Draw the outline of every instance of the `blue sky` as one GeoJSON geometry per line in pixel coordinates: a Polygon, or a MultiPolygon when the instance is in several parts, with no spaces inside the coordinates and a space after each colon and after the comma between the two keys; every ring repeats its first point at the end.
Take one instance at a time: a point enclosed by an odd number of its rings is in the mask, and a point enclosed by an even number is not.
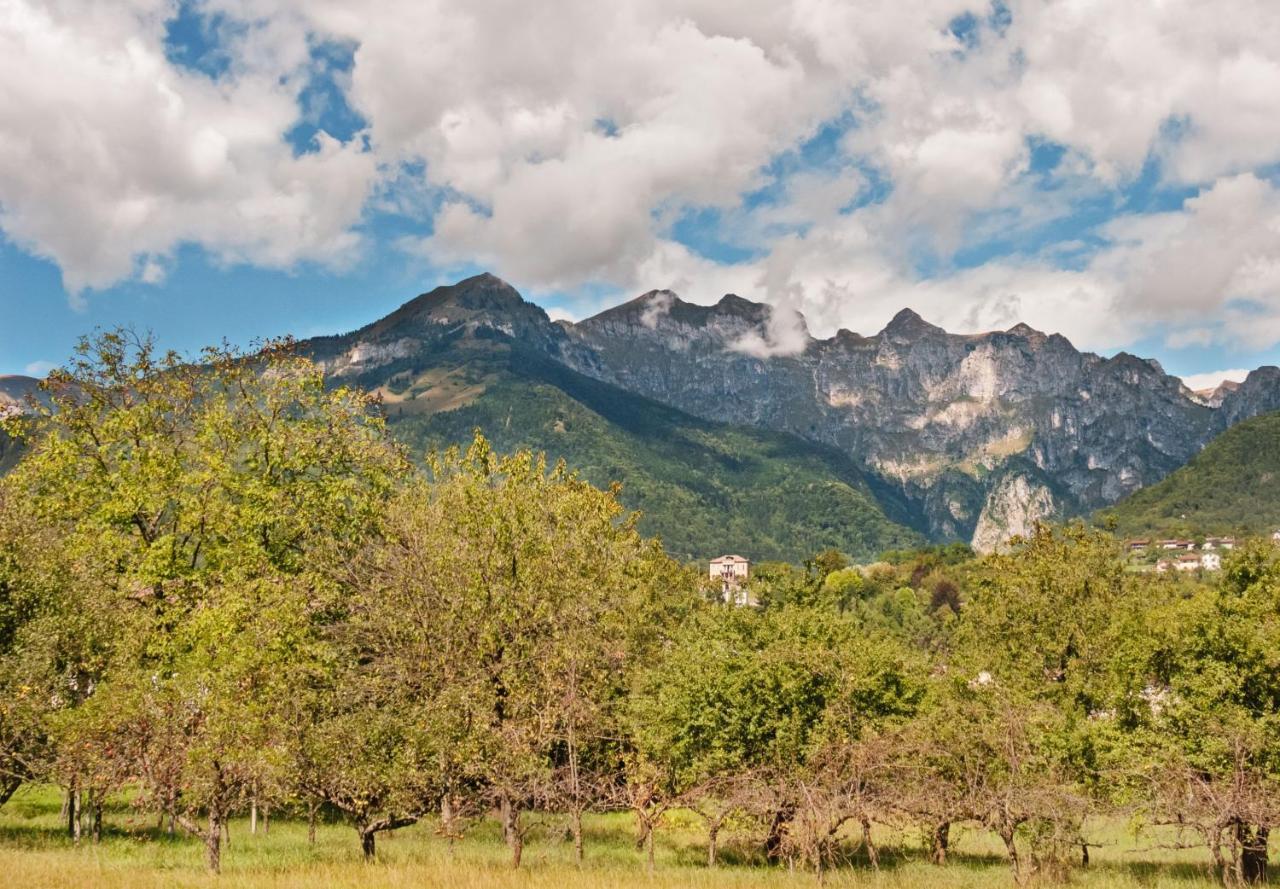
{"type": "Polygon", "coordinates": [[[1066,334],[1082,348],[1155,357],[1177,375],[1216,375],[1280,361],[1280,126],[1270,97],[1280,93],[1280,66],[1271,62],[1280,16],[1273,4],[1244,2],[1229,21],[1206,2],[1136,2],[1110,16],[1104,6],[933,0],[907,8],[873,0],[793,16],[788,3],[742,3],[730,13],[680,3],[560,4],[515,23],[500,2],[421,4],[391,0],[376,18],[341,0],[135,0],[93,12],[17,0],[17,14],[0,23],[0,73],[13,87],[0,124],[0,373],[42,372],[97,326],[151,329],[162,344],[189,351],[214,341],[346,331],[382,315],[417,293],[485,268],[497,272],[557,316],[580,317],[647,289],[666,286],[702,303],[729,291],[802,311],[818,336],[843,326],[871,334],[906,304],[949,329],[965,332],[1027,323],[1066,334]]]}

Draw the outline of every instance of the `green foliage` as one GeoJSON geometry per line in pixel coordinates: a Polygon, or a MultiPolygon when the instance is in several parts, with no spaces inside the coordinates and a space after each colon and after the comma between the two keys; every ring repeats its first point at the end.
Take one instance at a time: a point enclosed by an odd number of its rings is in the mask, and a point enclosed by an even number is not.
{"type": "MultiPolygon", "coordinates": [[[[608,756],[606,739],[619,736],[615,705],[620,698],[624,667],[650,648],[668,613],[691,605],[689,576],[639,534],[612,492],[593,488],[561,464],[549,468],[544,456],[525,451],[500,457],[479,434],[464,453],[454,448],[429,460],[429,477],[407,486],[388,508],[384,536],[355,562],[350,571],[350,615],[336,631],[344,651],[337,693],[325,694],[317,733],[304,744],[306,783],[329,802],[350,813],[365,836],[373,823],[395,826],[418,818],[442,797],[482,788],[485,798],[515,818],[534,799],[584,806],[593,800],[586,773],[608,756]],[[390,726],[383,725],[382,713],[398,714],[390,726]]],[[[518,861],[518,824],[512,821],[508,835],[518,861]]]]}
{"type": "MultiPolygon", "coordinates": [[[[1225,881],[1252,882],[1262,875],[1269,833],[1280,812],[1280,550],[1258,541],[1232,554],[1215,585],[1130,572],[1115,538],[1081,525],[1037,528],[1007,552],[975,560],[966,547],[900,549],[874,565],[850,565],[845,518],[883,516],[865,484],[828,453],[700,423],[545,367],[485,368],[485,394],[468,407],[399,421],[428,441],[469,416],[564,438],[570,454],[615,455],[601,477],[627,470],[660,505],[696,490],[727,510],[749,509],[759,491],[835,474],[852,513],[787,537],[788,505],[778,493],[757,540],[817,542],[804,562],[758,561],[749,585],[754,607],[731,607],[644,533],[620,493],[527,448],[502,456],[483,434],[429,456],[416,472],[388,436],[373,397],[327,386],[316,368],[279,343],[251,356],[213,349],[192,364],[121,332],[84,342],[78,360],[52,377],[47,405],[9,428],[27,436],[24,459],[0,484],[0,804],[21,781],[52,780],[66,789],[71,824],[81,800],[97,814],[113,792],[201,834],[215,871],[228,818],[252,803],[344,814],[372,856],[375,837],[441,811],[439,830],[452,838],[493,809],[515,866],[535,822],[563,816],[580,862],[587,813],[629,807],[652,860],[663,817],[684,805],[705,825],[710,865],[722,828],[753,832],[761,853],[823,870],[841,860],[842,830],[853,824],[867,860],[879,861],[872,826],[924,824],[940,861],[953,822],[995,833],[1018,881],[1063,868],[1068,853],[1088,845],[1090,814],[1122,812],[1198,835],[1225,881]]],[[[807,487],[792,502],[821,524],[830,504],[807,487]]],[[[700,507],[680,515],[695,536],[700,507]]]]}
{"type": "Polygon", "coordinates": [[[821,608],[787,607],[762,610],[714,607],[698,612],[678,630],[660,660],[641,671],[630,698],[631,733],[641,755],[661,768],[667,794],[678,795],[725,775],[800,768],[819,745],[835,738],[854,739],[894,718],[910,714],[919,698],[919,678],[905,649],[864,635],[855,622],[821,608]]]}
{"type": "Polygon", "coordinates": [[[1248,419],[1228,429],[1182,467],[1158,483],[1138,491],[1101,514],[1101,519],[1112,523],[1117,533],[1128,536],[1141,535],[1195,536],[1232,533],[1244,535],[1267,534],[1280,527],[1280,412],[1248,419]]]}
{"type": "Polygon", "coordinates": [[[322,549],[330,559],[349,553],[377,523],[381,503],[408,470],[365,395],[344,389],[328,391],[318,370],[278,343],[248,358],[228,350],[206,350],[198,366],[155,351],[150,341],[117,331],[82,342],[74,362],[48,379],[50,402],[29,424],[30,452],[3,483],[37,532],[51,535],[59,545],[19,566],[22,586],[54,573],[63,579],[53,623],[35,645],[50,681],[63,687],[49,729],[58,753],[49,770],[72,788],[86,786],[100,794],[123,776],[141,781],[148,794],[192,831],[196,813],[207,813],[210,866],[217,868],[220,821],[248,788],[283,765],[294,686],[311,666],[329,588],[315,558],[322,549]]]}

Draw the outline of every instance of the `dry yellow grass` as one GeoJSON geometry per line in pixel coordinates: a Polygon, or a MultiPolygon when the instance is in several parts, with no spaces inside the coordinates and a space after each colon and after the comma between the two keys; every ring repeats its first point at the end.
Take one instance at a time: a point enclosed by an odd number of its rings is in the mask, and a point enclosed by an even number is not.
{"type": "MultiPolygon", "coordinates": [[[[121,804],[110,810],[103,843],[72,846],[59,825],[57,794],[39,789],[22,793],[0,812],[0,887],[155,889],[171,887],[217,887],[223,889],[297,889],[320,886],[341,889],[403,889],[423,887],[558,889],[620,889],[637,885],[659,889],[763,889],[816,886],[815,876],[760,864],[746,836],[727,844],[725,865],[714,870],[705,868],[700,834],[694,821],[677,817],[661,834],[656,874],[650,878],[631,839],[629,819],[622,815],[593,817],[589,824],[586,865],[579,871],[557,823],[549,819],[531,840],[522,869],[512,872],[492,824],[477,825],[468,838],[452,846],[423,824],[380,839],[378,862],[366,865],[361,859],[354,831],[339,823],[320,825],[316,846],[307,845],[305,824],[275,820],[268,832],[251,835],[243,818],[234,822],[221,877],[204,873],[201,845],[193,839],[157,833],[154,820],[136,815],[121,804]]],[[[990,837],[978,831],[959,830],[951,863],[942,869],[927,863],[911,837],[882,836],[884,864],[878,873],[856,860],[829,875],[827,885],[887,889],[965,889],[1011,886],[1010,874],[990,837]]],[[[1101,844],[1089,869],[1070,871],[1069,885],[1097,889],[1123,889],[1162,886],[1202,889],[1214,886],[1202,852],[1160,850],[1152,837],[1136,840],[1115,824],[1099,824],[1092,833],[1101,844]]]]}

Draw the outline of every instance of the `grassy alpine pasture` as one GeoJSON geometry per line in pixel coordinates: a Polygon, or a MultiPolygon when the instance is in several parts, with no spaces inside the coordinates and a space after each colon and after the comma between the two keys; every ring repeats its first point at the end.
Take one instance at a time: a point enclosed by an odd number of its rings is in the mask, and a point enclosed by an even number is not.
{"type": "MultiPolygon", "coordinates": [[[[621,814],[592,816],[588,821],[586,863],[580,871],[572,862],[572,848],[555,819],[545,819],[532,836],[522,869],[512,872],[494,821],[474,824],[465,839],[452,843],[436,834],[430,822],[382,835],[375,864],[363,863],[354,830],[338,821],[318,824],[315,844],[309,846],[305,821],[272,819],[268,830],[250,834],[247,818],[233,819],[221,876],[206,873],[201,840],[157,829],[155,817],[137,812],[121,799],[107,807],[101,843],[95,845],[86,837],[78,847],[69,842],[59,812],[61,795],[54,788],[27,788],[0,810],[0,885],[10,887],[150,889],[161,887],[218,887],[222,889],[290,889],[319,886],[357,889],[424,887],[566,889],[629,887],[724,889],[816,886],[815,875],[764,863],[746,835],[735,835],[723,848],[723,864],[708,870],[699,821],[689,813],[673,813],[658,836],[656,872],[647,876],[643,854],[634,848],[631,817],[621,814]]],[[[880,872],[870,869],[851,841],[845,866],[826,875],[825,885],[895,889],[971,889],[1014,884],[996,839],[976,829],[954,830],[951,860],[944,868],[929,864],[914,837],[876,830],[882,848],[880,872]]],[[[1040,877],[1037,883],[1108,889],[1126,887],[1215,887],[1202,850],[1173,850],[1175,836],[1149,833],[1136,837],[1120,822],[1099,822],[1091,826],[1091,865],[1053,878],[1040,877]]]]}

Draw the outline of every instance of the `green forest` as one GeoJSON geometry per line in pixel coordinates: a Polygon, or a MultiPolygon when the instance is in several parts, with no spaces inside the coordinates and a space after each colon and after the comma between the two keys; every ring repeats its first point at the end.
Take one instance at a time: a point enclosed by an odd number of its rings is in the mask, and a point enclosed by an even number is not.
{"type": "MultiPolygon", "coordinates": [[[[1260,539],[1239,547],[1215,576],[1160,577],[1130,571],[1116,538],[1081,524],[1040,528],[1002,553],[979,559],[961,545],[920,549],[911,534],[865,565],[824,546],[803,562],[754,565],[751,607],[731,606],[700,564],[673,559],[617,496],[540,453],[503,447],[492,416],[457,415],[480,427],[467,447],[414,455],[388,433],[380,400],[357,389],[327,387],[322,372],[283,342],[250,354],[211,348],[193,362],[123,331],[83,340],[77,358],[48,378],[43,405],[5,420],[6,434],[24,440],[23,459],[0,480],[0,860],[8,873],[50,884],[169,885],[207,879],[183,869],[104,876],[70,853],[101,847],[122,859],[197,846],[205,871],[235,870],[241,885],[288,885],[294,855],[327,855],[371,870],[325,883],[406,885],[377,870],[381,860],[405,861],[397,837],[429,825],[438,851],[428,884],[491,885],[471,870],[478,846],[494,850],[532,885],[626,885],[652,874],[666,885],[776,885],[888,875],[908,861],[930,870],[910,885],[936,885],[972,866],[962,885],[1088,880],[1119,840],[1155,852],[1134,865],[1118,855],[1100,886],[1197,879],[1235,886],[1266,880],[1270,829],[1280,818],[1280,551],[1260,539]],[[276,840],[246,844],[244,825],[272,818],[276,840]],[[672,853],[672,836],[698,850],[695,861],[672,853]],[[982,852],[956,852],[957,836],[976,837],[982,852]],[[735,883],[700,876],[729,870],[735,883]]],[[[707,455],[736,445],[730,438],[652,446],[713,480],[707,455]]],[[[813,514],[854,506],[805,492],[813,514]]],[[[532,389],[507,403],[511,417],[538,397],[532,389]]]]}

